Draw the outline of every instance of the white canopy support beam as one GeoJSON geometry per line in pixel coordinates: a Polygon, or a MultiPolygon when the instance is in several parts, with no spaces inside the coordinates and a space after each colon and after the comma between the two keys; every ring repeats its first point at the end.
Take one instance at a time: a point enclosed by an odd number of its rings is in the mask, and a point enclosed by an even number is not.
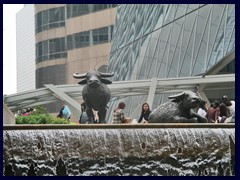
{"type": "Polygon", "coordinates": [[[207,105],[207,107],[210,107],[210,103],[209,100],[206,95],[200,87],[197,91],[197,93],[199,96],[199,98],[200,96],[202,100],[206,101],[207,105]]]}
{"type": "Polygon", "coordinates": [[[49,88],[54,94],[52,95],[56,96],[67,104],[73,113],[75,117],[80,117],[81,112],[80,109],[81,109],[80,104],[65,93],[59,90],[52,84],[45,84],[45,87],[49,88]]]}
{"type": "Polygon", "coordinates": [[[216,74],[223,68],[228,64],[235,59],[235,49],[234,49],[225,56],[216,64],[211,68],[204,74],[203,75],[204,78],[206,75],[212,75],[216,74]]]}
{"type": "Polygon", "coordinates": [[[152,78],[151,81],[149,90],[147,99],[147,103],[148,103],[150,107],[152,107],[155,94],[158,80],[157,78],[152,78]]]}

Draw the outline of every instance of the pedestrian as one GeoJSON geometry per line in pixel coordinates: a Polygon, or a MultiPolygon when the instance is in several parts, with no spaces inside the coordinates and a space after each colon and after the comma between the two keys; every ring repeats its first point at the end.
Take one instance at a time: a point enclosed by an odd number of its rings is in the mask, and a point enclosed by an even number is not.
{"type": "Polygon", "coordinates": [[[197,112],[200,116],[205,118],[207,113],[206,102],[207,101],[201,100],[199,106],[198,111],[197,112]]]}
{"type": "Polygon", "coordinates": [[[150,108],[148,103],[144,103],[142,106],[141,114],[138,120],[138,123],[147,123],[149,118],[149,116],[151,112],[150,108]]]}
{"type": "Polygon", "coordinates": [[[89,119],[88,118],[86,111],[86,105],[84,101],[81,105],[81,114],[79,120],[79,124],[87,124],[89,119]]]}
{"type": "Polygon", "coordinates": [[[227,104],[221,103],[219,106],[219,114],[218,118],[220,123],[224,123],[225,121],[229,116],[229,110],[227,106],[225,105],[227,104]]]}
{"type": "Polygon", "coordinates": [[[222,103],[224,103],[228,108],[229,115],[230,117],[234,115],[235,117],[235,101],[230,101],[230,100],[227,95],[223,95],[225,96],[222,96],[222,103]]]}
{"type": "Polygon", "coordinates": [[[120,102],[118,105],[118,106],[115,110],[114,108],[113,117],[113,124],[116,124],[123,123],[125,119],[124,110],[125,106],[126,106],[124,102],[120,102]]]}
{"type": "Polygon", "coordinates": [[[68,106],[67,105],[63,105],[57,117],[63,118],[67,120],[70,120],[71,114],[71,112],[68,106]]]}
{"type": "Polygon", "coordinates": [[[208,121],[208,123],[218,123],[219,107],[220,104],[219,101],[215,100],[213,104],[213,107],[209,107],[207,112],[206,117],[208,121]]]}

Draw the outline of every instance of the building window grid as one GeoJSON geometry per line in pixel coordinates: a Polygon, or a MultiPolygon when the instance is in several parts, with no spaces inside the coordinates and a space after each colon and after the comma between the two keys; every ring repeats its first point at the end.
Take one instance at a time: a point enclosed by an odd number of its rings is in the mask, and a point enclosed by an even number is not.
{"type": "Polygon", "coordinates": [[[108,42],[108,27],[104,27],[102,28],[93,30],[93,44],[98,44],[108,42]]]}
{"type": "Polygon", "coordinates": [[[102,28],[96,29],[91,30],[70,35],[67,36],[67,49],[70,50],[79,48],[88,47],[94,45],[110,42],[112,38],[113,29],[113,25],[109,26],[107,26],[102,28]]]}
{"type": "Polygon", "coordinates": [[[58,8],[53,8],[43,11],[42,11],[35,15],[35,32],[36,34],[42,32],[42,31],[54,28],[63,27],[65,26],[65,7],[60,7],[58,8]]]}
{"type": "MultiPolygon", "coordinates": [[[[187,52],[187,51],[189,47],[190,41],[193,35],[194,42],[193,45],[193,49],[195,49],[196,33],[197,28],[195,27],[197,27],[198,15],[199,11],[197,9],[197,13],[195,17],[193,25],[191,31],[190,36],[188,38],[185,50],[183,49],[184,50],[182,60],[180,56],[179,58],[179,62],[178,71],[177,77],[180,77],[186,74],[182,74],[184,73],[183,67],[184,61],[186,58],[185,59],[187,52]]],[[[183,42],[185,41],[180,42],[182,43],[182,47],[183,46],[183,42]]]]}
{"type": "MultiPolygon", "coordinates": [[[[194,33],[194,35],[195,43],[192,44],[196,46],[194,47],[196,48],[191,48],[191,57],[193,67],[192,67],[190,72],[193,74],[193,75],[197,73],[194,70],[194,66],[197,66],[197,64],[195,64],[200,62],[197,60],[204,59],[205,62],[205,57],[207,57],[207,59],[206,59],[208,63],[210,62],[211,54],[211,53],[215,53],[214,52],[210,50],[213,50],[213,47],[211,47],[215,44],[216,38],[212,37],[211,41],[209,40],[209,36],[211,37],[210,31],[214,24],[210,23],[211,22],[212,14],[211,14],[206,17],[211,21],[209,22],[211,25],[208,24],[207,29],[203,26],[200,28],[204,28],[204,32],[201,33],[205,34],[204,33],[208,35],[207,38],[203,37],[203,35],[200,36],[200,41],[208,39],[207,40],[209,48],[205,48],[206,50],[206,52],[204,54],[204,58],[198,58],[197,55],[200,56],[200,53],[199,52],[202,45],[200,44],[205,42],[195,42],[197,41],[195,37],[196,35],[196,28],[198,28],[197,25],[194,24],[199,24],[195,22],[195,21],[200,20],[198,21],[202,20],[200,19],[195,18],[195,19],[192,29],[189,33],[194,33]],[[196,54],[195,52],[193,57],[192,51],[197,52],[196,54]]],[[[229,28],[229,26],[225,24],[228,22],[226,22],[224,23],[225,27],[221,33],[220,34],[222,33],[225,39],[223,40],[220,39],[224,45],[225,46],[221,46],[216,49],[219,53],[220,57],[221,55],[222,57],[223,53],[222,47],[229,46],[225,43],[228,41],[229,45],[233,36],[235,36],[235,27],[234,29],[235,24],[233,22],[233,27],[229,28]],[[227,26],[231,32],[228,37],[226,34],[227,26]]],[[[114,64],[121,64],[122,55],[117,58],[114,58],[117,56],[119,49],[116,49],[114,54],[111,55],[110,60],[113,59],[112,64],[110,64],[111,67],[118,66],[114,64]]],[[[180,36],[181,36],[179,40],[181,40],[180,42],[181,45],[183,43],[183,38],[187,38],[190,36],[185,36],[185,34],[181,34],[180,32],[180,36]]],[[[178,62],[182,63],[186,62],[184,60],[185,58],[181,56],[179,56],[179,60],[178,62]]],[[[117,44],[114,44],[112,45],[117,47],[117,45],[119,45],[121,48],[122,43],[121,45],[119,41],[114,41],[118,43],[117,44]]],[[[229,48],[228,47],[224,50],[228,52],[224,53],[224,54],[228,54],[226,53],[229,52],[229,48]]],[[[230,12],[229,11],[227,15],[226,11],[224,14],[225,16],[229,16],[230,12]]],[[[182,48],[183,49],[184,57],[186,52],[185,49],[185,48],[182,48]]],[[[119,74],[121,75],[119,76],[125,76],[119,72],[120,73],[116,73],[115,76],[119,74]]],[[[128,55],[130,58],[134,51],[132,51],[130,55],[129,53],[128,55]]],[[[183,71],[185,70],[181,67],[182,68],[178,68],[178,70],[183,71]]],[[[112,71],[116,70],[113,68],[109,68],[110,72],[112,69],[112,71]]],[[[191,46],[193,41],[189,44],[187,40],[187,45],[188,43],[190,47],[191,46]]],[[[163,97],[158,99],[161,100],[165,95],[160,95],[163,97]]],[[[126,51],[127,48],[126,47],[123,51],[127,52],[126,51]]],[[[121,34],[116,34],[117,36],[121,36],[121,34]]],[[[179,76],[181,76],[182,75],[179,71],[179,76]]],[[[217,25],[220,25],[222,23],[217,23],[217,25]]],[[[224,17],[224,21],[225,20],[228,18],[224,17]]],[[[219,31],[218,28],[215,30],[219,31]]],[[[157,104],[160,104],[160,100],[159,103],[157,104]]],[[[215,56],[214,59],[216,59],[215,56]]],[[[139,57],[138,61],[140,59],[139,57]]],[[[119,28],[120,24],[118,27],[119,28]]],[[[184,24],[183,27],[184,29],[184,24]]],[[[180,46],[180,47],[181,48],[182,46],[180,46]]],[[[189,63],[188,66],[189,68],[189,63]]],[[[169,67],[168,70],[169,72],[169,67]]],[[[113,107],[115,106],[110,106],[113,107]]]]}
{"type": "MultiPolygon", "coordinates": [[[[191,59],[192,60],[192,65],[191,65],[192,68],[191,69],[190,73],[192,73],[194,71],[194,67],[196,63],[199,63],[196,61],[197,60],[197,57],[195,57],[191,59]],[[193,66],[193,67],[192,66],[193,66]]],[[[199,51],[200,46],[199,45],[196,45],[198,48],[197,48],[197,51],[199,51]]],[[[180,71],[182,71],[182,68],[180,68],[180,71]]],[[[187,50],[184,50],[185,53],[184,54],[186,53],[185,51],[187,50]]],[[[194,47],[195,43],[193,44],[194,47]]],[[[180,72],[179,75],[181,75],[180,72]]],[[[232,29],[234,29],[233,27],[232,29]]],[[[232,37],[232,34],[231,34],[232,37]]],[[[199,38],[202,39],[202,38],[199,38]]],[[[218,54],[221,55],[221,54],[218,54]]],[[[202,5],[203,6],[203,5],[202,5]]],[[[195,28],[196,28],[196,27],[195,28]]],[[[210,27],[209,27],[210,28],[210,27]]],[[[194,34],[195,35],[195,34],[194,34]]],[[[192,43],[192,42],[191,43],[192,43]]],[[[188,44],[188,43],[187,43],[188,44]]],[[[221,46],[222,47],[222,46],[221,46]]],[[[193,49],[194,49],[194,48],[193,49]]],[[[228,48],[227,49],[228,49],[228,48]]],[[[222,51],[221,51],[222,52],[222,51]]],[[[187,53],[188,54],[188,53],[187,53]]],[[[189,55],[188,56],[189,56],[189,55]]],[[[216,55],[215,55],[216,56],[216,55]]],[[[181,58],[182,59],[182,58],[181,58]]]]}
{"type": "MultiPolygon", "coordinates": [[[[226,11],[225,15],[224,19],[225,17],[224,22],[225,20],[224,27],[223,31],[224,33],[224,37],[226,37],[226,28],[227,24],[228,10],[228,5],[226,5],[226,11]]],[[[224,49],[225,45],[225,38],[223,38],[223,43],[222,52],[222,56],[224,56],[224,51],[225,47],[224,49]]]]}
{"type": "Polygon", "coordinates": [[[82,32],[72,35],[73,41],[71,42],[75,42],[72,47],[74,48],[78,48],[85,47],[89,46],[90,42],[89,40],[90,32],[88,31],[84,31],[86,32],[82,32]]]}
{"type": "MultiPolygon", "coordinates": [[[[207,29],[207,27],[209,23],[210,20],[211,22],[210,18],[212,10],[212,6],[208,7],[207,5],[205,8],[208,8],[209,12],[208,10],[208,15],[207,15],[203,30],[201,36],[199,46],[198,46],[196,51],[195,54],[196,54],[195,59],[193,56],[194,52],[194,48],[192,51],[191,65],[192,65],[190,69],[190,76],[193,76],[194,70],[197,62],[200,49],[203,42],[204,36],[207,29]]],[[[198,13],[199,15],[199,11],[198,9],[198,13]]],[[[197,34],[195,31],[195,35],[197,34]]],[[[205,69],[204,65],[203,68],[204,69],[205,69]]],[[[208,30],[207,32],[209,33],[208,30]]],[[[196,39],[196,36],[195,37],[196,39]]],[[[195,43],[194,44],[195,46],[195,43]]],[[[207,53],[207,50],[206,51],[207,53]]]]}
{"type": "Polygon", "coordinates": [[[115,4],[68,4],[67,7],[67,18],[71,18],[92,13],[107,9],[116,7],[119,5],[115,4]]]}
{"type": "Polygon", "coordinates": [[[110,8],[113,8],[117,6],[117,4],[70,4],[68,5],[63,7],[53,8],[43,11],[40,12],[35,15],[35,32],[36,34],[46,30],[65,26],[65,19],[67,18],[71,18],[87,14],[96,12],[110,8]],[[65,14],[66,12],[67,16],[65,18],[65,14]]]}
{"type": "Polygon", "coordinates": [[[78,33],[67,36],[67,38],[61,38],[51,39],[37,43],[36,46],[36,63],[37,63],[48,60],[63,58],[67,57],[67,54],[66,49],[69,50],[86,47],[88,47],[92,45],[102,44],[103,43],[110,42],[113,32],[113,25],[109,26],[108,26],[101,28],[92,30],[78,33]]]}
{"type": "Polygon", "coordinates": [[[54,39],[51,39],[37,43],[36,46],[36,63],[37,63],[48,60],[63,58],[67,57],[67,54],[65,44],[65,38],[58,38],[54,39]]]}
{"type": "Polygon", "coordinates": [[[217,47],[215,46],[217,46],[216,42],[218,42],[217,39],[219,35],[220,28],[224,15],[226,9],[226,5],[225,5],[221,13],[219,21],[216,32],[215,37],[214,35],[213,46],[211,48],[209,56],[209,59],[207,64],[207,68],[206,70],[210,68],[215,62],[216,64],[217,58],[219,56],[219,52],[217,51],[217,47]]]}

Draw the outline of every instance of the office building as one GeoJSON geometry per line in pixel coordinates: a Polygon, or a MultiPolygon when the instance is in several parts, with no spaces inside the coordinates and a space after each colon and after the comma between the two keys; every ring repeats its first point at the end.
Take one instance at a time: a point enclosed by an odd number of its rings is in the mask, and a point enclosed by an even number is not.
{"type": "MultiPolygon", "coordinates": [[[[44,87],[44,84],[52,84],[56,85],[65,84],[76,84],[78,81],[71,76],[76,72],[84,73],[91,69],[95,69],[106,73],[111,46],[111,42],[116,13],[116,4],[35,4],[35,19],[36,59],[36,88],[44,87]]],[[[61,102],[47,105],[50,112],[54,112],[61,107],[61,102]]]]}
{"type": "Polygon", "coordinates": [[[17,61],[17,93],[25,91],[34,90],[35,88],[35,37],[34,28],[35,30],[34,23],[34,4],[27,4],[17,13],[16,18],[16,39],[17,61]]]}
{"type": "MultiPolygon", "coordinates": [[[[235,73],[235,4],[142,4],[127,4],[125,5],[120,5],[117,10],[116,20],[108,69],[108,72],[114,72],[113,81],[140,80],[156,78],[173,78],[212,75],[220,74],[235,73]]],[[[137,119],[141,111],[141,106],[146,100],[146,96],[130,96],[132,97],[113,98],[108,111],[108,119],[112,119],[111,114],[121,100],[126,103],[125,114],[137,119]]],[[[230,87],[226,83],[222,88],[206,87],[201,87],[203,92],[210,101],[221,98],[222,95],[227,94],[231,99],[235,99],[235,87],[230,87]]],[[[158,105],[168,101],[169,94],[155,94],[154,100],[151,109],[155,109],[158,105]]]]}

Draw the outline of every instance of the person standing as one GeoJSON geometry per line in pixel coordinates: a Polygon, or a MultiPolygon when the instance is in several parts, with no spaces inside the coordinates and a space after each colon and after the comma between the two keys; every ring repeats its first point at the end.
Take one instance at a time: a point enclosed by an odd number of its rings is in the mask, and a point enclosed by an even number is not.
{"type": "Polygon", "coordinates": [[[68,106],[67,105],[63,105],[57,117],[63,118],[67,120],[70,120],[71,114],[71,112],[68,106]]]}
{"type": "Polygon", "coordinates": [[[88,122],[88,117],[86,111],[86,105],[84,101],[81,105],[81,112],[82,112],[79,119],[79,124],[87,124],[88,122]]]}
{"type": "Polygon", "coordinates": [[[224,123],[225,121],[229,116],[229,111],[227,106],[225,105],[227,104],[221,103],[219,106],[219,117],[218,118],[220,123],[224,123]]]}
{"type": "Polygon", "coordinates": [[[150,114],[151,113],[150,108],[148,103],[144,103],[142,106],[142,109],[141,114],[138,120],[138,123],[142,123],[141,122],[145,123],[147,121],[148,123],[148,119],[150,114]]]}
{"type": "Polygon", "coordinates": [[[215,100],[213,104],[213,107],[208,108],[208,110],[206,116],[206,117],[208,121],[208,123],[218,123],[219,109],[219,105],[220,105],[219,101],[215,100]]]}
{"type": "Polygon", "coordinates": [[[229,101],[231,100],[227,97],[229,96],[224,95],[223,97],[222,95],[222,103],[223,103],[227,106],[229,115],[230,117],[234,115],[235,117],[235,101],[229,101]]]}

